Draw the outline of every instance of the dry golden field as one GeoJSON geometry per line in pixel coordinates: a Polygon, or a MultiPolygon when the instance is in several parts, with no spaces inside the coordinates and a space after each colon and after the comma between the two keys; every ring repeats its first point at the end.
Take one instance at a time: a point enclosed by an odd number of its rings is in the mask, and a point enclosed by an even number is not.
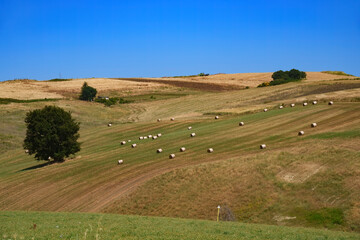
{"type": "MultiPolygon", "coordinates": [[[[347,77],[343,80],[335,80],[342,76],[319,73],[309,74],[308,80],[269,87],[218,91],[211,91],[170,85],[166,83],[140,82],[136,79],[127,80],[107,79],[87,79],[89,85],[98,88],[99,92],[132,98],[135,102],[107,107],[100,103],[79,101],[75,97],[81,87],[84,79],[58,82],[19,81],[0,83],[1,87],[15,84],[24,97],[30,84],[33,90],[33,99],[39,99],[42,94],[59,94],[60,100],[49,102],[28,102],[0,104],[0,210],[36,210],[45,211],[100,212],[205,219],[214,220],[213,207],[220,204],[229,207],[238,221],[245,222],[295,226],[307,226],[360,232],[360,167],[359,163],[360,129],[360,79],[347,77]],[[49,164],[38,162],[23,152],[22,143],[25,133],[24,119],[26,112],[49,104],[59,106],[72,113],[75,119],[81,123],[82,151],[60,164],[49,164]],[[139,140],[138,136],[161,133],[162,137],[156,140],[139,140]],[[131,140],[139,146],[133,150],[129,144],[120,146],[122,140],[131,140]],[[197,136],[190,139],[188,126],[192,126],[197,136]],[[265,142],[269,148],[262,151],[258,147],[265,142]],[[299,130],[305,130],[305,137],[296,136],[299,130]],[[170,153],[176,153],[174,161],[167,158],[170,153]],[[117,166],[118,159],[124,159],[125,165],[117,166]],[[187,147],[185,153],[178,152],[181,146],[187,147]],[[157,154],[155,149],[164,148],[163,154],[157,154]],[[245,121],[245,126],[239,128],[238,121],[245,121]],[[311,122],[317,122],[319,127],[311,128],[311,122]],[[214,153],[206,153],[208,147],[214,148],[214,153]],[[326,103],[330,100],[336,101],[332,107],[326,103]],[[312,105],[311,100],[318,100],[318,105],[312,105]],[[289,103],[297,103],[294,108],[289,108],[289,103]],[[220,115],[220,120],[214,120],[214,115],[220,115]],[[301,106],[304,101],[310,104],[306,107],[301,106]],[[268,108],[269,112],[262,112],[263,108],[268,108]],[[285,109],[277,108],[284,103],[285,109]],[[112,127],[106,127],[109,122],[113,123],[112,127]],[[175,121],[169,121],[170,117],[175,117],[175,121]]],[[[11,93],[0,98],[15,98],[11,93]]],[[[248,82],[255,74],[248,74],[248,82]]],[[[209,82],[208,84],[220,84],[220,82],[209,82]]],[[[185,78],[180,81],[193,81],[185,78]]]]}

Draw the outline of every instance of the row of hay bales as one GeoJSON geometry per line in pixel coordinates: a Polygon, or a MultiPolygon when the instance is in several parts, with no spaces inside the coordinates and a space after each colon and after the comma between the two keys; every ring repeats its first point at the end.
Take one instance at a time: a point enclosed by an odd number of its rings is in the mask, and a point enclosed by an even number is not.
{"type": "MultiPolygon", "coordinates": [[[[316,100],[315,100],[311,102],[313,103],[311,104],[315,105],[319,102],[316,100]]],[[[279,106],[279,109],[282,109],[286,106],[283,104],[279,106]]],[[[308,102],[303,102],[302,104],[303,106],[307,106],[308,104],[308,102]]],[[[333,101],[329,101],[328,104],[329,105],[333,105],[333,101]]],[[[290,106],[291,107],[295,107],[295,103],[291,103],[290,106]]],[[[269,110],[266,108],[262,111],[266,112],[269,110]]]]}
{"type": "MultiPolygon", "coordinates": [[[[161,135],[163,134],[159,133],[155,135],[141,136],[140,135],[139,140],[147,139],[158,139],[156,138],[163,136],[161,135]]],[[[169,154],[169,159],[173,159],[177,156],[173,153],[169,154]]],[[[317,124],[318,123],[314,122],[309,125],[313,128],[317,127],[317,124]]],[[[306,133],[302,130],[298,132],[298,136],[302,136],[306,133]]],[[[266,149],[266,144],[261,144],[259,149],[266,149]]],[[[164,149],[160,148],[155,151],[158,153],[162,153],[164,149]]],[[[213,148],[208,148],[207,152],[210,153],[214,152],[213,148]]],[[[186,148],[181,146],[180,151],[181,152],[185,152],[186,148]]],[[[239,126],[244,126],[245,124],[243,121],[239,122],[239,126]]],[[[195,134],[194,132],[190,134],[190,137],[196,137],[196,132],[195,134]]],[[[327,105],[334,105],[333,101],[329,101],[327,105]]],[[[312,104],[315,105],[318,103],[315,99],[313,102],[312,100],[312,104]]],[[[303,102],[302,106],[307,106],[308,104],[307,102],[303,102]]],[[[295,103],[291,103],[289,107],[295,107],[295,103]]],[[[283,109],[285,105],[281,105],[280,104],[279,109],[283,109]]],[[[118,164],[122,164],[124,160],[120,160],[119,159],[118,164]]],[[[138,145],[135,144],[131,144],[132,148],[134,148],[138,145]]],[[[219,120],[219,116],[215,116],[215,120],[219,120]]],[[[172,117],[171,119],[170,117],[170,121],[174,121],[176,119],[172,117]]],[[[126,144],[126,141],[122,141],[121,144],[124,145],[126,144]]],[[[266,112],[269,110],[265,107],[264,112],[266,112]]],[[[190,130],[193,128],[189,125],[188,130],[190,130]]],[[[160,120],[162,119],[157,119],[158,122],[162,121],[160,120]]],[[[128,140],[129,143],[132,140],[128,140]]]]}

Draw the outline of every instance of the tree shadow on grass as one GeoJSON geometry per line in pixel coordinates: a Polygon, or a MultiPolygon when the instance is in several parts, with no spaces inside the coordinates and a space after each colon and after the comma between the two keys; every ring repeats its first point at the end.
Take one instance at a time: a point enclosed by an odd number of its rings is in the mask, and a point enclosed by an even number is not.
{"type": "Polygon", "coordinates": [[[58,163],[55,161],[52,161],[48,162],[40,164],[30,167],[19,170],[19,172],[25,171],[32,170],[44,167],[50,165],[55,164],[53,163],[58,163]]]}

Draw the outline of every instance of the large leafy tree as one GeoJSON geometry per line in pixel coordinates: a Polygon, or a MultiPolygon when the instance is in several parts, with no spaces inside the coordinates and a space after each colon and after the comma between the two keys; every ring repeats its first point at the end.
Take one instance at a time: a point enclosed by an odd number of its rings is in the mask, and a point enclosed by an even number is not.
{"type": "Polygon", "coordinates": [[[88,86],[88,85],[85,81],[81,89],[81,93],[79,99],[81,100],[90,101],[94,99],[97,93],[97,90],[95,88],[88,86]]]}
{"type": "Polygon", "coordinates": [[[46,106],[42,109],[38,109],[31,111],[26,114],[25,122],[27,127],[26,135],[23,146],[27,151],[29,155],[35,154],[35,158],[38,160],[52,160],[59,162],[63,161],[65,157],[74,154],[80,150],[80,143],[77,141],[79,137],[79,127],[80,123],[76,122],[71,116],[70,112],[67,112],[61,108],[56,106],[46,106]]]}

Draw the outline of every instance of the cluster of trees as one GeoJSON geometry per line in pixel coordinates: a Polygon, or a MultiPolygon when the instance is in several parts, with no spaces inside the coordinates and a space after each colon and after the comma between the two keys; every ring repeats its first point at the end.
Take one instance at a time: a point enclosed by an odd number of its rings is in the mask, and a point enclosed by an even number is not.
{"type": "Polygon", "coordinates": [[[306,73],[302,71],[300,71],[296,69],[292,69],[289,71],[284,71],[280,70],[275,72],[272,74],[272,78],[273,80],[269,82],[265,82],[259,85],[258,87],[261,87],[270,86],[282,84],[295,81],[299,81],[306,78],[306,73]]]}

